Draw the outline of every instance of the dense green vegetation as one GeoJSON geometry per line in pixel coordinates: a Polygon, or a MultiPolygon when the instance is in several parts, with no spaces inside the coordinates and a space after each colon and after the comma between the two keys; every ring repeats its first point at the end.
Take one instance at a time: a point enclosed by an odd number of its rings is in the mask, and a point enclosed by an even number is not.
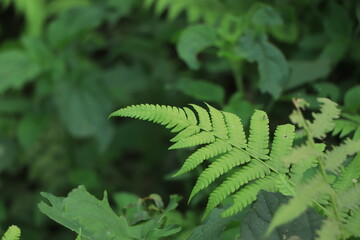
{"type": "MultiPolygon", "coordinates": [[[[360,126],[360,1],[313,0],[244,1],[230,0],[1,0],[0,5],[0,234],[14,224],[21,228],[21,239],[75,239],[77,235],[47,217],[78,233],[78,239],[259,239],[267,232],[267,239],[275,240],[299,236],[304,239],[360,239],[360,200],[360,157],[359,152],[360,126]],[[138,117],[166,125],[180,134],[173,138],[173,149],[190,147],[190,149],[167,151],[172,134],[165,130],[140,121],[118,118],[107,119],[112,112],[118,116],[138,117]],[[144,103],[176,106],[176,108],[144,107],[144,103]],[[202,149],[206,157],[188,157],[202,149]],[[201,138],[189,139],[185,138],[201,133],[201,138]],[[230,161],[227,166],[220,162],[224,159],[230,161]],[[239,175],[243,171],[249,175],[245,178],[239,175]],[[218,137],[223,141],[218,147],[218,137]],[[143,106],[138,112],[135,106],[143,106]]],[[[13,228],[3,239],[18,239],[18,229],[13,228]]]]}

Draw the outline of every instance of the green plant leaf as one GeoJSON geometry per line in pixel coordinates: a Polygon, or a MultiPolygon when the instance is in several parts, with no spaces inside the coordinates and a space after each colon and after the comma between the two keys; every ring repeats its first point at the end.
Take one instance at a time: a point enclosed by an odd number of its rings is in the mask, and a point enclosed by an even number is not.
{"type": "Polygon", "coordinates": [[[183,31],[178,42],[177,46],[177,50],[178,54],[182,60],[184,60],[189,67],[194,70],[199,70],[200,64],[197,58],[197,55],[206,48],[215,45],[216,39],[216,35],[214,29],[206,25],[200,24],[198,25],[190,26],[183,31]]]}
{"type": "Polygon", "coordinates": [[[178,89],[179,90],[184,93],[192,97],[197,100],[202,101],[209,102],[213,102],[221,104],[223,103],[225,95],[225,93],[224,89],[220,86],[216,84],[212,83],[208,81],[197,80],[185,79],[181,79],[176,85],[178,89]]]}
{"type": "Polygon", "coordinates": [[[331,64],[331,59],[323,57],[315,60],[302,61],[298,60],[290,61],[289,63],[291,72],[289,81],[286,84],[286,89],[294,88],[306,83],[316,80],[324,78],[332,71],[331,64]]]}
{"type": "Polygon", "coordinates": [[[83,7],[73,8],[63,13],[48,26],[47,36],[52,46],[57,47],[61,47],[66,44],[71,40],[78,36],[82,33],[86,32],[94,28],[98,27],[103,20],[106,15],[103,9],[97,6],[91,6],[87,7],[83,7]]]}
{"type": "Polygon", "coordinates": [[[360,85],[357,85],[350,88],[346,93],[344,97],[344,103],[346,110],[353,112],[355,112],[360,109],[360,103],[359,99],[360,93],[360,85]]]}
{"type": "Polygon", "coordinates": [[[41,193],[41,195],[49,201],[51,205],[41,201],[38,206],[41,212],[60,224],[81,235],[83,239],[104,240],[131,240],[134,234],[128,225],[124,217],[117,216],[110,207],[108,201],[106,191],[104,194],[104,198],[99,200],[93,196],[82,186],[80,186],[69,193],[68,197],[57,197],[47,193],[41,193]]]}
{"type": "Polygon", "coordinates": [[[188,240],[219,240],[221,235],[226,227],[230,222],[241,214],[241,213],[238,214],[234,216],[227,218],[223,218],[222,219],[221,214],[224,210],[223,210],[216,208],[211,213],[204,221],[200,226],[196,227],[190,236],[188,240]]]}
{"type": "MultiPolygon", "coordinates": [[[[240,229],[240,240],[257,240],[262,238],[271,221],[271,220],[279,206],[287,202],[288,198],[278,194],[262,192],[259,195],[257,200],[242,222],[240,229]]],[[[263,240],[279,240],[295,238],[296,235],[300,239],[315,239],[315,232],[321,225],[321,217],[313,211],[309,210],[294,221],[278,228],[263,240]]]]}
{"type": "Polygon", "coordinates": [[[40,67],[34,62],[31,59],[25,52],[18,50],[9,50],[0,53],[0,94],[9,89],[20,89],[23,85],[32,80],[38,75],[41,71],[40,67]]]}
{"type": "Polygon", "coordinates": [[[282,91],[284,86],[287,82],[289,77],[289,67],[287,61],[281,51],[276,47],[268,41],[266,35],[262,34],[257,34],[252,31],[246,31],[240,38],[236,48],[236,52],[238,56],[247,60],[251,62],[257,62],[260,78],[259,87],[262,92],[266,92],[271,94],[274,98],[278,98],[282,91]]]}
{"type": "Polygon", "coordinates": [[[102,88],[95,82],[91,82],[89,78],[88,85],[80,87],[77,86],[65,81],[58,82],[56,86],[54,98],[57,105],[60,117],[68,130],[74,137],[82,138],[87,137],[96,137],[100,145],[100,149],[104,149],[109,142],[112,136],[112,129],[109,122],[106,117],[107,111],[111,107],[111,103],[102,91],[102,88]]]}

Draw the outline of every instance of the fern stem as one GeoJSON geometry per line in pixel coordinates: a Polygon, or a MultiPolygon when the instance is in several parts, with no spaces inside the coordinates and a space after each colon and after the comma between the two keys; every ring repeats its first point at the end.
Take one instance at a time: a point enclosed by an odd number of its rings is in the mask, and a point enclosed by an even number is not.
{"type": "MultiPolygon", "coordinates": [[[[324,160],[323,156],[320,156],[316,159],[318,160],[320,172],[323,179],[331,190],[330,199],[331,206],[336,220],[339,224],[339,228],[342,228],[341,219],[339,215],[339,210],[337,206],[337,203],[336,194],[334,194],[333,189],[332,189],[327,176],[325,168],[324,160]]],[[[301,120],[301,124],[305,131],[308,138],[308,144],[315,148],[316,146],[316,142],[315,144],[314,138],[311,132],[307,122],[306,122],[301,110],[300,106],[297,103],[293,98],[293,102],[296,108],[296,110],[299,115],[301,120]]],[[[329,216],[331,216],[331,212],[330,212],[326,209],[324,207],[320,207],[325,210],[329,216]]],[[[316,202],[318,206],[321,206],[321,204],[317,202],[317,201],[313,199],[313,202],[316,202]]],[[[342,235],[341,239],[344,239],[344,236],[342,235]]]]}

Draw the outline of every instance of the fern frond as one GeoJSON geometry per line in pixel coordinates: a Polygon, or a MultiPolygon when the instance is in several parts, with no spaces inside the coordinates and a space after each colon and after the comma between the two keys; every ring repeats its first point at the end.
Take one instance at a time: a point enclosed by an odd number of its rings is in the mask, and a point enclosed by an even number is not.
{"type": "Polygon", "coordinates": [[[340,114],[340,110],[337,108],[337,104],[326,98],[318,98],[317,100],[321,105],[320,109],[320,113],[313,113],[313,118],[314,118],[313,122],[309,123],[309,128],[311,133],[314,138],[322,139],[327,135],[325,134],[333,130],[335,126],[334,122],[334,118],[335,119],[339,118],[340,114]]]}
{"type": "MultiPolygon", "coordinates": [[[[207,187],[221,176],[229,173],[231,169],[236,168],[231,176],[227,176],[221,185],[216,188],[210,195],[205,216],[226,198],[239,189],[239,194],[233,196],[241,196],[241,191],[252,191],[251,198],[241,200],[237,197],[233,207],[225,214],[232,214],[246,206],[256,199],[257,193],[265,188],[270,189],[267,185],[261,184],[263,180],[272,177],[271,172],[278,174],[282,171],[287,171],[286,167],[281,167],[280,160],[290,151],[294,136],[294,127],[290,125],[282,125],[277,128],[272,145],[271,153],[269,156],[269,121],[265,112],[256,110],[251,118],[249,136],[247,141],[240,118],[233,114],[220,111],[207,104],[208,110],[196,105],[191,105],[194,110],[187,108],[178,108],[166,106],[144,104],[120,109],[110,116],[131,117],[146,120],[164,125],[178,133],[171,141],[175,143],[169,149],[178,149],[199,146],[197,150],[188,157],[179,171],[173,176],[177,176],[195,168],[205,161],[210,159],[214,160],[200,175],[190,195],[189,201],[200,191],[207,187]]],[[[274,185],[271,189],[276,189],[275,183],[274,185]]]]}
{"type": "Polygon", "coordinates": [[[316,240],[336,240],[340,239],[341,233],[340,227],[337,222],[330,218],[324,220],[322,225],[320,229],[317,232],[318,238],[317,236],[316,240]]]}
{"type": "Polygon", "coordinates": [[[256,110],[252,116],[250,122],[250,134],[248,143],[246,151],[252,156],[256,158],[266,160],[264,159],[269,159],[268,152],[269,154],[269,148],[268,144],[269,140],[269,121],[267,115],[264,111],[258,110],[256,110]]]}
{"type": "Polygon", "coordinates": [[[360,140],[348,140],[343,144],[337,147],[334,147],[334,149],[330,151],[327,151],[325,157],[325,166],[326,170],[331,171],[338,174],[340,172],[340,168],[345,160],[347,159],[347,156],[352,155],[360,151],[360,140]]]}
{"type": "Polygon", "coordinates": [[[205,212],[204,217],[208,215],[213,209],[225,199],[240,188],[242,186],[252,180],[261,178],[265,177],[265,175],[270,173],[270,170],[262,164],[256,161],[251,161],[251,162],[237,171],[229,177],[219,186],[210,194],[207,206],[205,212]]]}
{"type": "Polygon", "coordinates": [[[193,197],[196,194],[201,190],[207,187],[220,176],[227,172],[233,168],[242,164],[246,163],[250,161],[249,155],[239,150],[233,149],[235,150],[225,154],[212,163],[209,167],[204,170],[200,175],[190,195],[189,202],[193,197]]]}
{"type": "Polygon", "coordinates": [[[198,149],[193,154],[188,157],[181,168],[173,177],[178,176],[193,169],[206,160],[214,157],[220,154],[230,151],[232,147],[231,145],[219,139],[213,143],[198,149]]]}
{"type": "Polygon", "coordinates": [[[2,238],[2,240],[19,240],[21,235],[21,231],[20,228],[14,225],[13,225],[9,227],[5,233],[2,238]]]}

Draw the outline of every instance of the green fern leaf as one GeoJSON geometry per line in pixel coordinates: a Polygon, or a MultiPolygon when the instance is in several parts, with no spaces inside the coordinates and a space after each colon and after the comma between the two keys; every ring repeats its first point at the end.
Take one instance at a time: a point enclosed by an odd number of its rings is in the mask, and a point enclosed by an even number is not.
{"type": "Polygon", "coordinates": [[[273,218],[265,235],[268,235],[277,227],[291,221],[299,216],[306,211],[307,208],[312,204],[312,200],[317,198],[320,194],[328,193],[329,189],[328,190],[328,185],[318,173],[306,184],[300,187],[298,191],[296,196],[291,199],[287,204],[281,206],[275,214],[273,218]]]}
{"type": "Polygon", "coordinates": [[[204,131],[202,131],[197,134],[184,138],[181,139],[170,147],[169,148],[170,150],[175,149],[179,149],[191,147],[200,145],[204,144],[208,144],[213,142],[216,140],[215,136],[211,133],[204,131]]]}
{"type": "Polygon", "coordinates": [[[317,232],[318,238],[317,236],[316,240],[336,240],[340,239],[341,233],[341,231],[337,222],[332,219],[327,219],[323,221],[323,225],[321,227],[317,232]]]}
{"type": "Polygon", "coordinates": [[[292,149],[293,140],[295,135],[295,129],[294,125],[288,124],[284,125],[280,125],[276,128],[270,154],[270,160],[275,169],[282,171],[286,171],[287,167],[283,165],[282,159],[290,153],[292,149]]]}
{"type": "Polygon", "coordinates": [[[124,108],[114,112],[109,117],[117,116],[124,117],[130,117],[145,120],[164,125],[168,128],[172,128],[177,127],[177,132],[191,125],[191,120],[189,120],[184,110],[175,107],[145,104],[135,105],[124,108]]]}
{"type": "Polygon", "coordinates": [[[228,130],[225,122],[224,115],[218,110],[207,104],[210,113],[212,125],[213,127],[213,134],[216,136],[221,138],[225,140],[228,139],[228,130]]]}
{"type": "Polygon", "coordinates": [[[339,173],[340,172],[340,168],[345,160],[347,159],[347,156],[352,155],[360,151],[360,140],[348,140],[343,144],[337,147],[334,147],[334,149],[330,151],[327,151],[325,158],[326,158],[325,165],[326,170],[331,171],[335,173],[339,173]]]}
{"type": "Polygon", "coordinates": [[[338,190],[346,190],[353,186],[354,182],[357,182],[360,177],[360,154],[357,154],[355,158],[352,161],[343,171],[338,178],[333,187],[338,190]]]}
{"type": "Polygon", "coordinates": [[[201,190],[207,187],[216,179],[220,176],[226,173],[231,169],[235,167],[250,161],[250,156],[245,153],[239,150],[235,149],[234,150],[225,154],[212,163],[212,164],[201,173],[189,197],[189,201],[201,190]]]}
{"type": "Polygon", "coordinates": [[[234,203],[232,206],[225,210],[222,214],[223,217],[228,217],[233,215],[242,210],[247,206],[256,200],[258,194],[262,189],[267,188],[267,185],[272,184],[273,184],[272,179],[273,178],[265,178],[257,181],[253,183],[247,185],[242,189],[233,195],[234,203]]]}
{"type": "Polygon", "coordinates": [[[359,208],[360,204],[360,184],[356,184],[355,186],[351,188],[344,192],[340,192],[342,193],[338,194],[339,198],[339,202],[341,207],[344,208],[355,211],[356,210],[359,208]]]}
{"type": "Polygon", "coordinates": [[[357,211],[353,211],[352,210],[351,215],[348,219],[347,218],[344,225],[346,229],[351,235],[351,236],[360,237],[360,232],[359,228],[360,224],[360,209],[355,210],[357,211]]]}
{"type": "Polygon", "coordinates": [[[237,146],[241,148],[246,148],[246,139],[242,124],[240,118],[234,114],[226,112],[223,112],[224,115],[229,137],[228,138],[229,141],[232,145],[237,146]]]}
{"type": "Polygon", "coordinates": [[[182,167],[173,177],[178,176],[193,169],[206,160],[214,157],[220,154],[227,152],[231,150],[231,145],[221,140],[218,140],[213,143],[203,147],[194,152],[193,154],[188,157],[182,167]]]}
{"type": "Polygon", "coordinates": [[[212,126],[211,122],[210,117],[207,111],[203,108],[194,104],[191,104],[191,105],[195,110],[198,114],[199,120],[199,126],[203,129],[207,131],[211,131],[212,130],[212,126]]]}
{"type": "Polygon", "coordinates": [[[249,140],[247,148],[247,152],[249,152],[252,157],[260,159],[267,159],[270,157],[267,155],[269,152],[268,148],[269,134],[269,125],[268,127],[269,122],[268,118],[265,112],[259,110],[255,110],[255,111],[251,118],[250,125],[250,133],[249,140]]]}
{"type": "Polygon", "coordinates": [[[205,217],[219,204],[231,194],[238,190],[242,186],[250,181],[255,179],[262,178],[271,171],[261,163],[257,161],[251,161],[251,162],[237,171],[232,175],[225,180],[222,184],[213,191],[210,195],[204,216],[205,217]]]}
{"type": "Polygon", "coordinates": [[[317,99],[320,104],[321,104],[320,113],[313,113],[314,122],[310,123],[309,124],[309,128],[311,133],[314,138],[322,139],[327,135],[325,134],[333,130],[335,126],[334,119],[335,119],[339,118],[340,114],[340,110],[337,108],[337,104],[326,98],[319,98],[317,99]]]}
{"type": "Polygon", "coordinates": [[[2,238],[2,240],[19,240],[21,235],[21,230],[17,226],[13,225],[9,227],[5,233],[2,238]]]}
{"type": "MultiPolygon", "coordinates": [[[[236,115],[220,111],[207,104],[208,110],[196,105],[191,105],[194,111],[187,108],[142,104],[143,105],[131,106],[114,112],[111,116],[131,117],[162,124],[178,133],[171,141],[175,143],[169,149],[178,149],[199,146],[197,150],[188,157],[179,171],[173,176],[178,176],[195,168],[206,160],[213,159],[212,163],[201,173],[190,195],[189,201],[200,191],[207,187],[221,176],[229,173],[231,169],[236,168],[231,176],[225,176],[225,181],[210,194],[207,207],[205,211],[205,217],[219,204],[233,193],[239,190],[234,196],[240,196],[247,191],[252,191],[249,197],[242,200],[238,197],[233,205],[225,215],[236,213],[256,199],[257,193],[261,190],[276,190],[275,178],[271,175],[271,171],[278,173],[288,170],[279,161],[290,152],[294,136],[294,127],[290,124],[279,126],[276,130],[271,152],[269,157],[269,121],[265,112],[256,110],[251,118],[249,136],[247,141],[241,121],[236,115]],[[272,187],[261,183],[265,180],[272,179],[272,187]]],[[[281,181],[288,181],[284,177],[281,181]]]]}

